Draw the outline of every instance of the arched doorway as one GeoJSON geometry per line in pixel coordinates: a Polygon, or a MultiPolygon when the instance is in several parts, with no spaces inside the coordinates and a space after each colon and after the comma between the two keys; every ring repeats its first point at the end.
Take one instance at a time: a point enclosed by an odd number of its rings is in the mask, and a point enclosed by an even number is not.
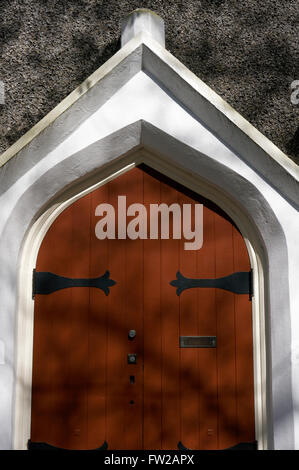
{"type": "MultiPolygon", "coordinates": [[[[244,240],[232,221],[214,204],[144,167],[133,169],[79,199],[60,214],[48,231],[41,245],[36,266],[36,281],[33,364],[31,441],[48,443],[62,448],[93,449],[107,441],[109,449],[177,449],[179,442],[191,449],[219,449],[255,440],[254,418],[253,356],[250,287],[250,264],[244,240]],[[138,239],[120,238],[99,240],[94,232],[97,223],[96,206],[107,202],[116,208],[119,195],[125,195],[127,205],[138,203],[149,209],[150,204],[190,204],[192,209],[195,204],[203,204],[203,244],[200,250],[184,250],[185,239],[163,239],[138,239]],[[69,279],[95,279],[107,272],[115,283],[99,289],[82,284],[70,288],[59,279],[58,288],[46,293],[40,273],[48,272],[69,279]],[[215,287],[212,280],[226,278],[235,273],[248,273],[248,288],[238,293],[239,281],[215,287]],[[177,292],[177,271],[187,279],[210,279],[210,285],[187,286],[183,292],[177,292]]],[[[114,232],[119,235],[117,218],[114,232]]]]}

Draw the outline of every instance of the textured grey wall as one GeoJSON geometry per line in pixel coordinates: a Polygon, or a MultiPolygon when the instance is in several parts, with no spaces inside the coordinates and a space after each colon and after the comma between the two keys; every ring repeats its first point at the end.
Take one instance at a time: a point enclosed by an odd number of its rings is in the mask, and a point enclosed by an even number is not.
{"type": "Polygon", "coordinates": [[[299,106],[291,103],[291,83],[299,78],[299,47],[298,43],[299,23],[298,0],[176,0],[146,0],[140,1],[112,0],[0,0],[0,79],[5,83],[5,103],[0,105],[0,154],[35,124],[76,87],[120,48],[120,23],[124,16],[136,8],[145,7],[153,10],[165,19],[166,35],[166,48],[295,161],[299,164],[299,106]]]}

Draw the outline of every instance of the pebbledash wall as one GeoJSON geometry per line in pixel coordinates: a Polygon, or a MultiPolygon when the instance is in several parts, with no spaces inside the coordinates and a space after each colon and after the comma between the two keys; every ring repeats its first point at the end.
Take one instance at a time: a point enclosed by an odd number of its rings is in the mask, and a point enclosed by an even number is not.
{"type": "Polygon", "coordinates": [[[228,213],[240,228],[247,245],[254,274],[253,319],[256,435],[260,449],[299,449],[299,291],[297,287],[299,275],[298,167],[165,49],[163,20],[150,11],[140,10],[132,13],[123,23],[121,49],[50,113],[0,157],[0,293],[1,305],[0,328],[0,449],[25,449],[30,433],[30,418],[33,328],[32,272],[40,244],[48,228],[60,212],[77,198],[142,162],[154,168],[214,201],[228,213]]]}

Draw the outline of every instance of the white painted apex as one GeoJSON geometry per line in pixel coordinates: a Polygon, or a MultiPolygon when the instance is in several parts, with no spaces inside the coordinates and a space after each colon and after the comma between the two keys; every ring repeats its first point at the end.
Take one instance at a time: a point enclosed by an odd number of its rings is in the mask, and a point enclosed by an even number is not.
{"type": "Polygon", "coordinates": [[[160,44],[165,48],[165,32],[164,23],[163,19],[151,10],[145,9],[140,8],[135,10],[128,15],[123,21],[121,27],[121,45],[122,47],[133,38],[140,33],[146,33],[150,35],[152,39],[156,40],[160,44]]]}

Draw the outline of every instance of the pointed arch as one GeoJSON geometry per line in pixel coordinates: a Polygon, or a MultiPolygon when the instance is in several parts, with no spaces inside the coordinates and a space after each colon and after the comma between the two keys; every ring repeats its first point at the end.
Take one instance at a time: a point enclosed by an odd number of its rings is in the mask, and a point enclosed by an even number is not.
{"type": "Polygon", "coordinates": [[[4,242],[13,236],[15,245],[20,248],[14,255],[20,268],[13,265],[7,279],[18,281],[17,330],[17,357],[14,432],[14,448],[25,448],[30,429],[31,374],[33,326],[33,302],[31,296],[31,277],[40,244],[48,228],[62,210],[79,197],[136,165],[144,163],[216,203],[234,220],[246,242],[254,272],[254,347],[256,418],[257,436],[260,448],[293,448],[294,444],[292,406],[291,361],[291,330],[288,297],[288,259],[285,235],[272,209],[261,192],[249,181],[212,158],[197,151],[144,121],[139,121],[97,142],[57,164],[47,171],[25,191],[8,220],[3,235],[4,242]],[[286,295],[280,296],[282,290],[286,295]]]}

